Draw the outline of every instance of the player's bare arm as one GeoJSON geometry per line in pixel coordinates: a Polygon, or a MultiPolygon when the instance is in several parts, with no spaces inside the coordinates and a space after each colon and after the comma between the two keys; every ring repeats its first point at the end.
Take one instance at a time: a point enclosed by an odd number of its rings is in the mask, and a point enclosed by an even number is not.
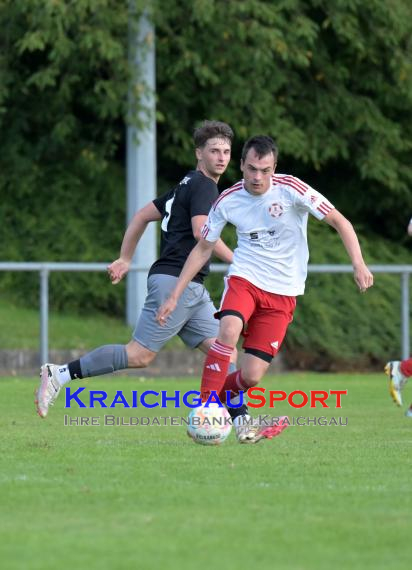
{"type": "Polygon", "coordinates": [[[221,238],[219,238],[215,243],[213,254],[225,263],[229,264],[232,263],[233,259],[233,251],[225,244],[221,238]]]}
{"type": "MultiPolygon", "coordinates": [[[[233,251],[219,238],[215,243],[213,254],[217,257],[222,261],[229,264],[233,262],[233,251]]],[[[198,242],[201,238],[201,231],[207,219],[207,216],[203,215],[192,216],[192,228],[194,237],[198,242]]]]}
{"type": "Polygon", "coordinates": [[[349,220],[342,215],[338,210],[335,209],[325,216],[324,220],[327,223],[337,231],[341,238],[347,252],[351,260],[354,270],[354,279],[361,292],[364,292],[373,285],[373,276],[364,262],[359,242],[357,236],[353,227],[349,220]]]}
{"type": "Polygon", "coordinates": [[[147,226],[151,222],[161,220],[161,214],[154,204],[150,202],[136,213],[132,219],[125,233],[122,244],[120,253],[120,257],[110,264],[107,268],[112,284],[118,284],[128,272],[133,255],[137,245],[147,226]]]}
{"type": "Polygon", "coordinates": [[[183,267],[175,287],[166,301],[162,305],[157,312],[156,319],[160,325],[164,325],[168,316],[171,314],[176,307],[178,301],[184,290],[193,278],[208,261],[213,251],[216,242],[209,242],[203,239],[202,238],[192,250],[183,267]]]}

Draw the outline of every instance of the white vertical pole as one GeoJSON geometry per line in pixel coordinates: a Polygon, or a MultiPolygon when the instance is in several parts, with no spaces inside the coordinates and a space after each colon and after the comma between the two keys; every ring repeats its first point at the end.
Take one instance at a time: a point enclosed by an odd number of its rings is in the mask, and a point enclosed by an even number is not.
{"type": "MultiPolygon", "coordinates": [[[[146,12],[139,18],[138,27],[131,16],[129,43],[129,55],[132,72],[129,94],[130,116],[138,104],[140,107],[139,118],[143,126],[139,127],[128,125],[127,130],[127,223],[129,223],[136,211],[145,205],[156,197],[156,133],[155,110],[155,35],[154,28],[146,12]]],[[[147,270],[156,258],[156,224],[150,223],[139,243],[133,258],[133,263],[145,271],[131,271],[127,278],[126,320],[129,325],[134,325],[143,306],[147,290],[146,284],[147,270]]]]}
{"type": "Polygon", "coordinates": [[[401,274],[401,316],[402,338],[402,349],[401,358],[406,359],[410,357],[410,338],[409,321],[410,317],[409,300],[409,274],[405,272],[401,274]]]}
{"type": "Polygon", "coordinates": [[[48,349],[49,343],[48,334],[49,312],[49,270],[43,267],[40,271],[40,364],[48,363],[48,349]]]}

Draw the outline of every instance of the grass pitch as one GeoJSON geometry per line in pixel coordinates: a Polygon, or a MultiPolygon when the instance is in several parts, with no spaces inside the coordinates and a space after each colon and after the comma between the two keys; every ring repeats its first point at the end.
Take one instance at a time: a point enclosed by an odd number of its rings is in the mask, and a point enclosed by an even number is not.
{"type": "MultiPolygon", "coordinates": [[[[390,402],[384,375],[287,375],[264,379],[266,389],[296,390],[349,389],[341,410],[293,409],[286,403],[278,404],[274,410],[262,410],[270,415],[348,417],[348,427],[319,426],[289,427],[280,437],[254,445],[238,445],[233,434],[222,447],[205,447],[193,444],[185,434],[185,427],[109,426],[64,426],[64,417],[116,415],[120,418],[187,415],[188,409],[125,409],[117,405],[116,410],[65,408],[63,393],[45,421],[36,416],[32,396],[37,379],[1,378],[1,497],[0,561],[6,570],[54,569],[142,569],[245,568],[303,570],[410,569],[410,537],[412,522],[411,482],[412,422],[390,402]]],[[[89,390],[105,390],[112,398],[119,389],[127,396],[133,390],[187,390],[199,388],[197,379],[152,380],[117,376],[70,384],[71,389],[83,385],[89,390]]],[[[405,399],[412,395],[407,385],[405,399]]]]}

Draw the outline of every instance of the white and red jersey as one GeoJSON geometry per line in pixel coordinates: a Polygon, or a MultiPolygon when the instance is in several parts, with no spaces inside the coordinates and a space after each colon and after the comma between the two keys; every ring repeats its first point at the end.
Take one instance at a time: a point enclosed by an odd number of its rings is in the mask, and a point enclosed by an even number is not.
{"type": "Polygon", "coordinates": [[[218,239],[226,222],[235,225],[238,241],[228,275],[243,277],[262,290],[283,295],[297,296],[304,293],[309,255],[307,240],[307,225],[309,213],[321,220],[334,209],[333,205],[321,194],[299,179],[291,175],[274,174],[271,187],[264,195],[254,195],[245,190],[243,180],[224,191],[214,203],[202,231],[202,238],[213,243],[218,239]]]}

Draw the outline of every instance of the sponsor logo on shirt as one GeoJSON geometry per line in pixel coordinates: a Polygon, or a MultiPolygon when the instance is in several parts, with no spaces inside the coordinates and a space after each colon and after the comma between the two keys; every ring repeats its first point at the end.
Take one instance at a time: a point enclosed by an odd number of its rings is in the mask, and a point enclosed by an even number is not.
{"type": "Polygon", "coordinates": [[[272,249],[279,246],[279,240],[276,234],[276,230],[272,229],[264,231],[258,232],[259,231],[250,232],[249,235],[251,245],[255,247],[260,247],[264,249],[272,249]]]}

